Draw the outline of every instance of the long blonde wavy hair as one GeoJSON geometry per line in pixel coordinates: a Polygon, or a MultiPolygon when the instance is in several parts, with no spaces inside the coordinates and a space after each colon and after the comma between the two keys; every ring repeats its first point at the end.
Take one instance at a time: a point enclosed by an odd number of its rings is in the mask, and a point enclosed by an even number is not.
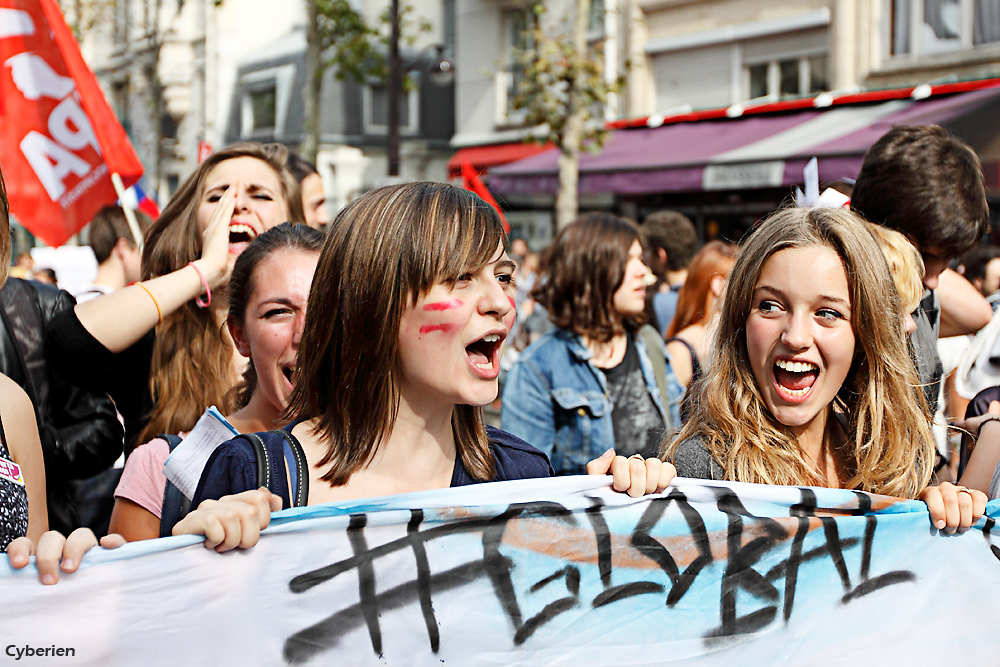
{"type": "Polygon", "coordinates": [[[753,374],[747,350],[746,323],[752,307],[753,293],[765,263],[775,253],[786,248],[828,247],[840,257],[846,273],[851,303],[851,324],[856,340],[853,364],[831,407],[845,418],[846,441],[837,451],[847,475],[844,488],[915,499],[931,479],[934,449],[927,408],[907,346],[902,326],[903,310],[885,258],[863,219],[844,209],[812,209],[788,208],[774,213],[761,223],[746,243],[729,276],[712,357],[711,372],[690,390],[694,392],[691,416],[676,438],[662,450],[663,457],[670,460],[682,440],[699,438],[724,470],[725,480],[768,484],[826,486],[826,481],[804,455],[790,429],[776,420],[767,408],[753,374]]]}
{"type": "MultiPolygon", "coordinates": [[[[206,407],[215,404],[225,411],[231,411],[235,406],[225,398],[238,379],[233,366],[234,347],[227,328],[221,323],[228,309],[228,290],[220,286],[213,294],[212,307],[201,309],[191,301],[163,319],[157,327],[150,373],[150,385],[154,406],[138,442],[146,442],[160,433],[172,434],[191,429],[206,407]]],[[[209,156],[180,187],[146,236],[142,260],[142,279],[162,276],[182,268],[201,256],[202,241],[197,222],[197,213],[203,194],[207,176],[215,166],[227,160],[242,157],[253,157],[270,166],[278,176],[289,222],[305,222],[299,187],[287,167],[289,153],[285,147],[277,144],[240,143],[223,148],[209,156]]]]}

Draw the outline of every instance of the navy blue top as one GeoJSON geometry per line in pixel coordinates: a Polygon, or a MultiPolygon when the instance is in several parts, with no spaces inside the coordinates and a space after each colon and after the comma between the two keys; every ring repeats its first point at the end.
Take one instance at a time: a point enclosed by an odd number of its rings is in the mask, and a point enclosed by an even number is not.
{"type": "MultiPolygon", "coordinates": [[[[257,488],[257,461],[252,445],[244,439],[233,439],[219,445],[207,462],[190,507],[197,507],[203,500],[219,498],[257,488]]],[[[545,454],[526,442],[502,430],[487,425],[486,430],[495,464],[495,481],[550,477],[554,474],[545,454]]],[[[276,434],[259,433],[267,448],[273,470],[284,471],[283,438],[276,434]]],[[[464,486],[478,483],[467,471],[461,461],[460,456],[456,458],[450,487],[464,486]]],[[[283,509],[291,507],[287,476],[283,472],[274,476],[271,491],[282,497],[283,509]]],[[[289,424],[284,430],[290,431],[296,424],[289,424]]]]}

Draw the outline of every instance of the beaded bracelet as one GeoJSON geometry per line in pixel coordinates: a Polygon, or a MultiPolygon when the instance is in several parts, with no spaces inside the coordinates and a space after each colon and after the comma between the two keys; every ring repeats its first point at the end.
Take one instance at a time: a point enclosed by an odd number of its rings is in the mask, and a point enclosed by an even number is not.
{"type": "Polygon", "coordinates": [[[202,308],[207,308],[211,303],[211,291],[206,279],[198,267],[192,262],[190,262],[186,265],[191,267],[195,270],[202,282],[205,289],[206,299],[203,300],[200,295],[194,299],[198,306],[202,308]]]}

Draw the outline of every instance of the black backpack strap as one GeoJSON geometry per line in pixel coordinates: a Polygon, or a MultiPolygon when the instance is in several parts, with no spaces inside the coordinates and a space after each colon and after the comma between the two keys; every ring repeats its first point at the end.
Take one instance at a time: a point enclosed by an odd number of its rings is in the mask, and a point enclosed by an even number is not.
{"type": "MultiPolygon", "coordinates": [[[[304,452],[296,438],[286,431],[268,431],[269,436],[279,435],[281,439],[281,453],[275,449],[273,460],[271,450],[275,448],[269,445],[258,433],[240,434],[236,438],[244,440],[250,444],[254,451],[257,467],[256,488],[265,487],[273,493],[279,494],[278,479],[275,475],[274,467],[284,460],[290,474],[287,486],[290,506],[295,507],[306,506],[308,499],[308,465],[304,452]]],[[[278,445],[272,441],[272,445],[278,445]]]]}
{"type": "Polygon", "coordinates": [[[256,488],[265,487],[274,492],[271,484],[272,480],[271,463],[267,448],[261,438],[254,433],[236,435],[236,439],[242,439],[248,442],[252,447],[254,451],[257,465],[256,488]]]}
{"type": "MultiPolygon", "coordinates": [[[[161,512],[160,527],[160,537],[167,537],[172,535],[172,528],[190,511],[190,500],[186,498],[177,486],[167,478],[161,512]]],[[[182,438],[176,435],[161,434],[156,436],[165,440],[168,444],[171,452],[182,442],[182,438]]]]}
{"type": "Polygon", "coordinates": [[[284,439],[283,451],[285,460],[289,473],[289,495],[292,507],[303,507],[307,505],[309,492],[309,467],[303,449],[295,436],[286,430],[276,430],[270,432],[279,435],[284,439]]]}

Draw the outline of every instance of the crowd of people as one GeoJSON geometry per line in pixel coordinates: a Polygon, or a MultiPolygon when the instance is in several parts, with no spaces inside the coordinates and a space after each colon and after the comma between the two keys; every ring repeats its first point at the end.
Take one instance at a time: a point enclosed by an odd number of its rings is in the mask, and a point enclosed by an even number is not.
{"type": "MultiPolygon", "coordinates": [[[[201,534],[216,551],[252,546],[276,509],[496,481],[585,473],[612,476],[612,488],[636,496],[664,490],[676,477],[842,488],[925,501],[934,528],[947,532],[970,528],[1000,489],[1000,371],[999,327],[991,306],[1000,300],[1000,248],[984,245],[990,218],[978,156],[938,126],[896,127],[869,149],[847,205],[786,206],[765,217],[737,243],[714,239],[699,249],[694,226],[680,213],[661,211],[639,224],[611,213],[588,213],[566,226],[540,254],[507,237],[497,211],[470,192],[441,183],[407,183],[365,192],[329,221],[316,168],[277,145],[237,144],[212,153],[183,184],[138,244],[115,208],[102,211],[91,225],[90,241],[100,266],[97,279],[73,298],[51,286],[10,277],[0,297],[8,344],[1,358],[0,455],[20,472],[0,478],[0,542],[17,569],[34,553],[43,584],[75,570],[87,549],[176,534],[201,534]],[[219,443],[187,493],[163,466],[214,405],[235,437],[219,443]],[[935,411],[955,419],[963,441],[933,431],[935,411]],[[500,396],[499,427],[488,424],[483,410],[500,396]],[[106,518],[84,501],[103,489],[106,518]],[[957,355],[938,343],[959,336],[965,346],[957,355]]],[[[6,196],[0,212],[0,267],[11,263],[6,196]]]]}

